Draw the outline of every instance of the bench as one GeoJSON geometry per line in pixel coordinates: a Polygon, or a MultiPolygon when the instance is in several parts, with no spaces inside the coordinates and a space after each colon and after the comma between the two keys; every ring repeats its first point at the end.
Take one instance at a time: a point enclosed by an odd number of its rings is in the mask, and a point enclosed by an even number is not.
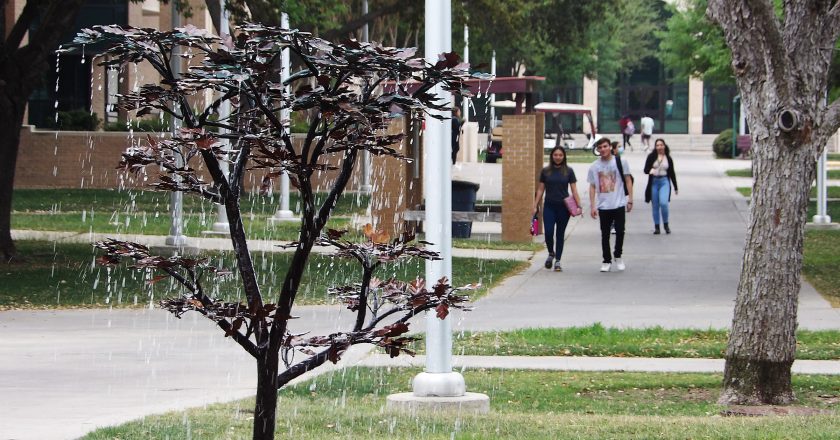
{"type": "MultiPolygon", "coordinates": [[[[451,220],[455,222],[502,222],[502,217],[500,212],[491,212],[487,211],[479,212],[473,212],[453,211],[452,214],[451,220]]],[[[425,221],[425,211],[417,210],[408,210],[402,212],[402,219],[408,221],[425,221]]]]}
{"type": "Polygon", "coordinates": [[[749,156],[751,148],[751,137],[748,135],[738,135],[736,139],[736,146],[741,157],[745,158],[749,156]]]}

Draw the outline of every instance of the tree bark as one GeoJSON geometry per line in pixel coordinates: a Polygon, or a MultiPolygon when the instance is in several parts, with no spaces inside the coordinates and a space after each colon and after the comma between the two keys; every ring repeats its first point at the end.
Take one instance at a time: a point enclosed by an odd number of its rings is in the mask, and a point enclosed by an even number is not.
{"type": "Polygon", "coordinates": [[[732,63],[753,140],[752,165],[754,180],[747,234],[731,332],[727,349],[723,389],[719,402],[723,404],[788,404],[795,400],[791,385],[791,366],[795,357],[798,297],[801,285],[802,251],[810,187],[815,175],[815,164],[830,134],[839,128],[838,118],[827,116],[825,98],[831,51],[824,50],[825,39],[833,35],[829,48],[833,46],[838,34],[829,20],[831,3],[806,0],[785,3],[784,22],[777,18],[771,2],[758,0],[710,0],[707,15],[721,26],[726,40],[733,53],[732,63]],[[798,115],[791,127],[779,123],[783,113],[798,115]]]}
{"type": "Polygon", "coordinates": [[[11,213],[15,171],[24,111],[29,96],[41,80],[58,45],[60,39],[72,26],[79,11],[86,0],[70,0],[54,1],[39,3],[28,1],[13,27],[8,33],[0,46],[0,251],[6,261],[17,256],[16,248],[11,236],[11,213]],[[28,33],[29,41],[25,46],[19,47],[32,22],[39,15],[41,22],[36,31],[28,33]]]}
{"type": "Polygon", "coordinates": [[[0,77],[0,134],[0,187],[0,251],[5,262],[17,258],[17,252],[15,244],[11,236],[11,215],[16,165],[19,149],[20,134],[23,120],[24,110],[28,93],[19,89],[14,81],[5,74],[16,69],[7,67],[3,73],[6,78],[0,77]]]}
{"type": "Polygon", "coordinates": [[[17,257],[17,252],[15,244],[11,236],[11,216],[16,162],[18,153],[21,124],[13,122],[20,119],[14,117],[15,111],[3,105],[0,108],[0,133],[4,133],[0,138],[0,249],[4,261],[8,261],[17,257]]]}
{"type": "MultiPolygon", "coordinates": [[[[751,202],[751,219],[748,229],[731,333],[726,353],[726,365],[724,373],[724,388],[720,399],[721,403],[744,404],[787,404],[794,401],[790,370],[794,359],[796,343],[795,336],[804,232],[810,183],[814,174],[814,163],[809,158],[808,148],[794,149],[774,139],[759,139],[753,150],[753,173],[755,177],[751,202]]],[[[772,121],[762,121],[763,126],[770,126],[772,121]]]]}

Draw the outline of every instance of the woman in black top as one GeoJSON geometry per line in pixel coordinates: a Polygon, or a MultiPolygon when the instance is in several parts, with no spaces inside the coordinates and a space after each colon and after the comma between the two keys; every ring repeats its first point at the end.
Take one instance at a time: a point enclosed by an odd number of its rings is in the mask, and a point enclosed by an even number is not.
{"type": "Polygon", "coordinates": [[[664,225],[665,233],[670,235],[669,218],[669,206],[671,185],[673,185],[674,193],[678,195],[678,189],[673,160],[670,155],[670,151],[664,140],[660,138],[655,141],[655,148],[647,157],[643,172],[650,177],[645,191],[645,199],[646,203],[652,202],[654,228],[654,234],[660,234],[660,220],[664,225]]]}
{"type": "Polygon", "coordinates": [[[551,151],[549,165],[540,172],[539,183],[532,213],[537,214],[539,204],[545,194],[543,214],[545,241],[549,254],[544,266],[549,269],[553,267],[555,271],[563,271],[560,262],[563,250],[565,230],[571,216],[563,200],[571,194],[574,198],[578,206],[581,206],[576,186],[577,181],[574,170],[567,166],[566,152],[562,146],[555,146],[551,151]]]}

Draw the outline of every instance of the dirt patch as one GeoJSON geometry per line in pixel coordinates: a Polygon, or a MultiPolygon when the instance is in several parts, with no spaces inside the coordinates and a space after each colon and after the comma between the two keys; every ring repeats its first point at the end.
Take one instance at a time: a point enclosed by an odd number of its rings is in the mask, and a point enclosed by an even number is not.
{"type": "Polygon", "coordinates": [[[762,406],[732,405],[720,412],[721,416],[736,417],[750,417],[773,416],[810,416],[817,415],[834,414],[834,412],[829,410],[816,408],[796,406],[776,406],[770,405],[762,406]]]}

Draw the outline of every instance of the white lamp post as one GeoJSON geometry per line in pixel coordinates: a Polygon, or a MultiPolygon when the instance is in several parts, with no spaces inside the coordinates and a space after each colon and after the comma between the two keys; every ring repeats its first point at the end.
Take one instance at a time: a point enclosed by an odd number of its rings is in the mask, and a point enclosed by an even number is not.
{"type": "MultiPolygon", "coordinates": [[[[369,194],[372,192],[371,177],[371,156],[369,150],[364,150],[361,156],[362,174],[361,172],[362,181],[359,190],[365,194],[369,194]]],[[[363,27],[362,40],[364,42],[369,42],[369,26],[366,21],[363,27]]],[[[368,0],[363,0],[362,5],[362,12],[363,16],[368,14],[369,11],[368,0]]]]}
{"type": "MultiPolygon", "coordinates": [[[[463,59],[465,63],[469,64],[469,29],[467,23],[464,26],[464,50],[463,59]]],[[[462,105],[462,115],[463,123],[466,124],[469,120],[469,100],[464,97],[462,105]]]]}
{"type": "Polygon", "coordinates": [[[827,190],[826,186],[827,182],[827,171],[826,167],[827,155],[827,148],[825,148],[818,162],[817,173],[817,181],[816,185],[817,189],[817,214],[813,218],[813,224],[831,224],[831,218],[827,211],[827,190]]]}
{"type": "MultiPolygon", "coordinates": [[[[229,223],[224,204],[217,206],[217,218],[210,231],[203,232],[209,235],[230,235],[229,223]]],[[[219,0],[220,5],[219,36],[224,40],[224,35],[228,33],[229,24],[226,9],[226,0],[219,0]]],[[[219,121],[227,120],[230,116],[230,102],[226,99],[219,107],[219,121]]],[[[229,174],[227,162],[224,162],[221,167],[226,180],[229,174]]],[[[220,134],[225,134],[229,131],[221,127],[220,134]]],[[[229,140],[222,141],[227,145],[231,144],[229,140]]]]}
{"type": "MultiPolygon", "coordinates": [[[[289,202],[290,182],[288,173],[282,172],[280,178],[280,208],[275,212],[274,216],[268,219],[269,223],[293,221],[298,221],[294,214],[290,209],[289,202]]],[[[284,49],[281,53],[281,81],[285,81],[290,75],[290,66],[289,49],[284,49]]],[[[281,111],[280,119],[285,123],[290,123],[290,117],[291,113],[289,108],[285,107],[281,111]]],[[[281,27],[284,29],[290,29],[288,13],[281,13],[281,27]]],[[[286,129],[291,129],[289,124],[286,129]]],[[[286,92],[288,92],[288,86],[286,86],[286,92]]]]}
{"type": "MultiPolygon", "coordinates": [[[[165,240],[165,245],[180,247],[186,245],[187,239],[183,232],[183,193],[179,191],[173,191],[171,195],[169,211],[171,221],[169,233],[165,240]]],[[[177,47],[173,47],[173,51],[171,57],[171,68],[176,79],[181,71],[181,66],[180,51],[177,47]]],[[[180,26],[180,17],[175,3],[172,4],[172,16],[171,21],[173,30],[180,26]]],[[[179,127],[176,119],[173,117],[171,131],[174,138],[178,133],[179,127]]],[[[179,166],[183,166],[183,155],[176,155],[176,162],[179,166]]],[[[176,174],[173,179],[181,179],[176,174]]]]}
{"type": "MultiPolygon", "coordinates": [[[[413,392],[388,395],[388,406],[413,410],[420,407],[436,410],[447,408],[477,412],[487,412],[489,408],[489,396],[476,393],[467,393],[464,378],[460,373],[452,371],[452,344],[451,315],[441,321],[434,312],[426,312],[426,369],[414,378],[412,384],[413,392]]],[[[426,280],[431,286],[443,277],[452,280],[451,253],[451,120],[441,121],[427,116],[423,147],[425,215],[426,240],[434,244],[429,247],[443,258],[437,261],[426,261],[426,280]]],[[[426,61],[436,64],[439,53],[451,51],[451,0],[425,0],[425,39],[426,61]]],[[[451,95],[437,85],[431,92],[443,101],[451,102],[451,95]]]]}
{"type": "MultiPolygon", "coordinates": [[[[490,129],[495,128],[496,124],[495,117],[495,108],[493,105],[495,102],[495,93],[490,94],[490,129]]],[[[495,49],[492,53],[491,64],[491,75],[494,79],[496,76],[496,54],[495,49]]]]}

